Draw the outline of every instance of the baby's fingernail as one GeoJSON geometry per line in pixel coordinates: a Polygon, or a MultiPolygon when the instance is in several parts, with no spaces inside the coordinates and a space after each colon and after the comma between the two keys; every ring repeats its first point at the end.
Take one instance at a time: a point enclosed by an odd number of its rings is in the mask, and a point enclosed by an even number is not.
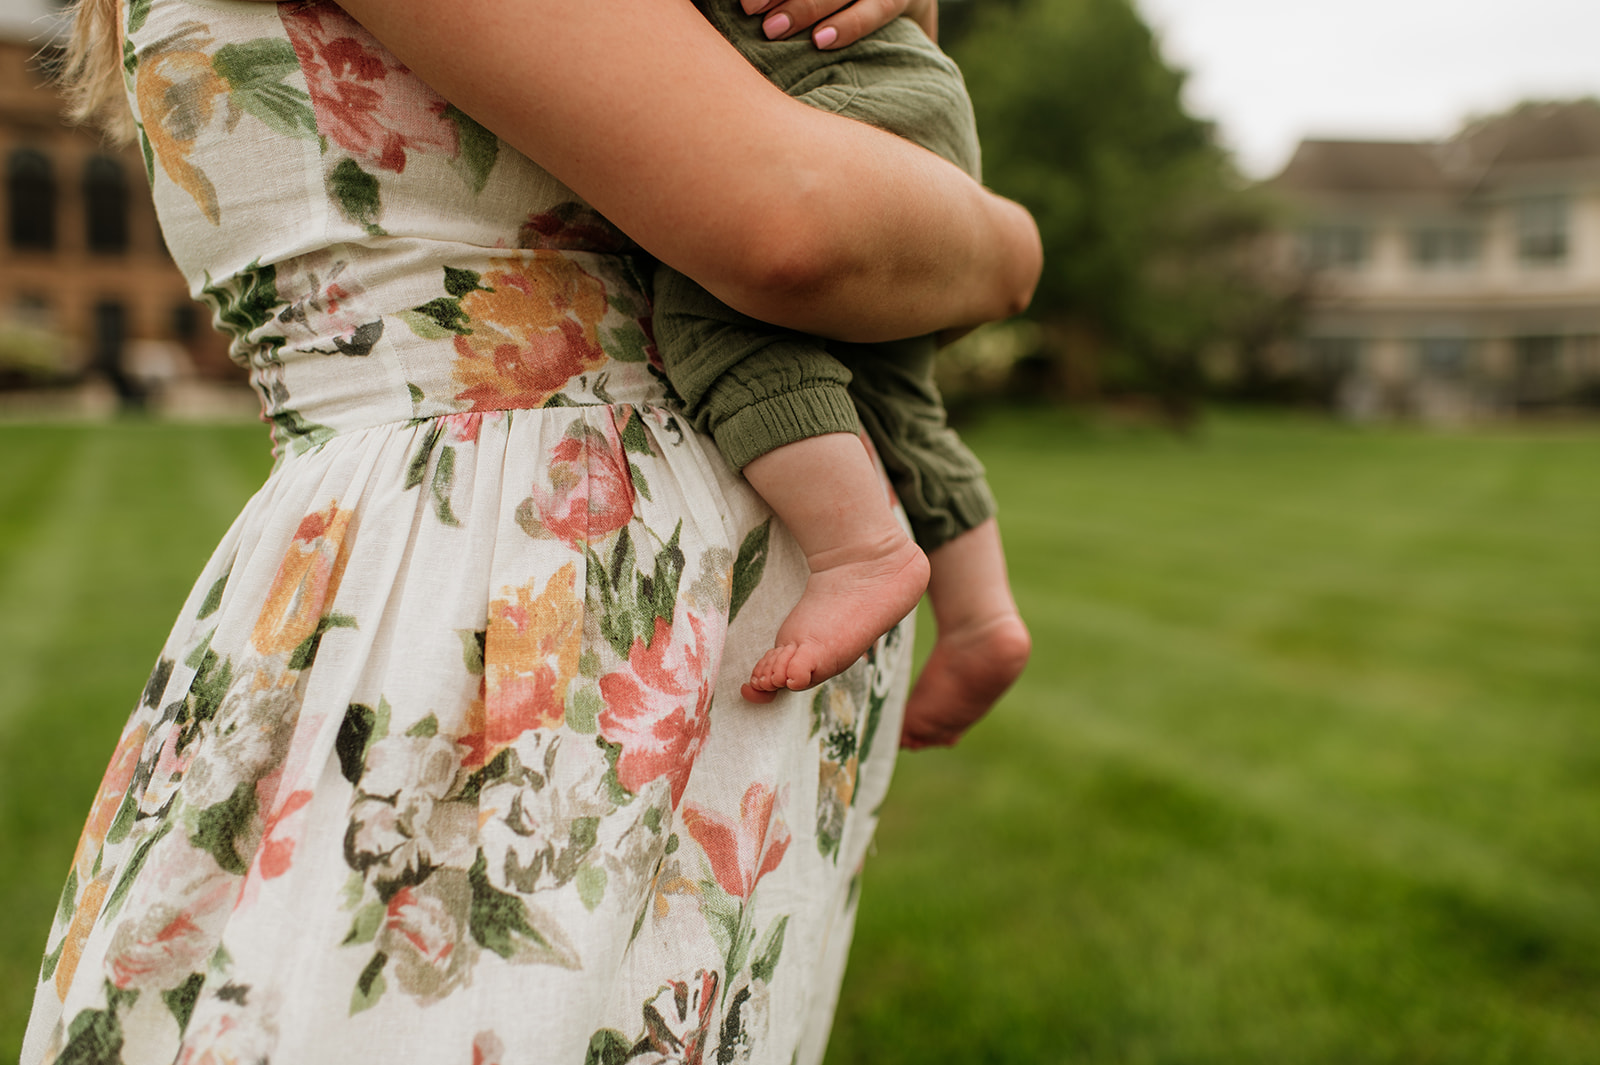
{"type": "Polygon", "coordinates": [[[777,13],[765,20],[763,24],[763,31],[768,39],[777,39],[787,33],[792,22],[787,14],[777,13]]]}
{"type": "Polygon", "coordinates": [[[817,47],[822,48],[828,48],[838,39],[838,31],[832,27],[823,27],[815,32],[814,37],[814,41],[817,47]]]}

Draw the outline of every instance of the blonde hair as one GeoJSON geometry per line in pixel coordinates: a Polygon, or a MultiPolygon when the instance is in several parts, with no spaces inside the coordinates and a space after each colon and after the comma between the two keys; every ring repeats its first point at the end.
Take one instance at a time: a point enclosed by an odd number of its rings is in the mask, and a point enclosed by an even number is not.
{"type": "Polygon", "coordinates": [[[119,0],[76,0],[71,9],[72,27],[58,78],[59,84],[68,104],[67,114],[73,121],[97,125],[117,142],[131,140],[134,130],[133,119],[124,97],[119,0]]]}

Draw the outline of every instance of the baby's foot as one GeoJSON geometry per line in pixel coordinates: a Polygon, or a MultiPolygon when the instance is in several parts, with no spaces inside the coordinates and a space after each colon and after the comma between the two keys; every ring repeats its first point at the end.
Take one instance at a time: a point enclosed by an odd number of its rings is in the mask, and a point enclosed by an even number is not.
{"type": "Polygon", "coordinates": [[[915,684],[906,707],[901,743],[906,748],[953,745],[970,726],[982,717],[1023,671],[1031,650],[1031,638],[1020,616],[1012,612],[941,630],[929,658],[915,684]]]}
{"type": "Polygon", "coordinates": [[[875,641],[913,610],[928,584],[929,567],[924,553],[903,533],[892,541],[840,561],[811,558],[812,570],[801,598],[777,631],[775,646],[760,658],[742,692],[747,700],[763,703],[771,701],[778,690],[805,690],[843,671],[864,655],[875,641]]]}

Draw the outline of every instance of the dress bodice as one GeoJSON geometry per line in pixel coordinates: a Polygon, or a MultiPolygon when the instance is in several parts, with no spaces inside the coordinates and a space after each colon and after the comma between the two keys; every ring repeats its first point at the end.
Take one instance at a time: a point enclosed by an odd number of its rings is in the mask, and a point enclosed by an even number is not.
{"type": "Polygon", "coordinates": [[[451,413],[659,396],[639,249],[560,182],[438,95],[335,4],[321,0],[273,5],[215,0],[132,0],[126,6],[126,81],[165,238],[195,297],[209,304],[237,362],[248,367],[280,446],[304,447],[351,428],[451,413]]]}

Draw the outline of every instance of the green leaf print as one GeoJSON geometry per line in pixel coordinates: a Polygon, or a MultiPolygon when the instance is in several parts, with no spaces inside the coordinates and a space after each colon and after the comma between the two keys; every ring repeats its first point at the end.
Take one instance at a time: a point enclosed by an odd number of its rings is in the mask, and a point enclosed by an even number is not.
{"type": "Polygon", "coordinates": [[[352,1016],[376,1005],[386,989],[386,983],[382,975],[382,971],[388,959],[388,954],[381,952],[377,952],[359,976],[351,997],[350,1012],[352,1016]]]}
{"type": "Polygon", "coordinates": [[[444,288],[450,296],[460,299],[475,291],[481,290],[493,292],[493,290],[481,284],[481,275],[469,269],[446,266],[443,268],[444,278],[444,288]]]}
{"type": "Polygon", "coordinates": [[[291,670],[301,670],[309,668],[314,664],[322,639],[327,632],[336,628],[358,628],[357,622],[353,617],[339,614],[329,614],[320,618],[314,630],[292,651],[286,667],[291,670]]]}
{"type": "Polygon", "coordinates": [[[770,983],[782,950],[789,917],[785,915],[778,918],[769,929],[762,942],[755,960],[752,964],[752,976],[761,981],[770,983]]]}
{"type": "Polygon", "coordinates": [[[260,120],[276,133],[304,139],[317,139],[316,120],[308,92],[284,82],[285,77],[300,72],[299,62],[290,41],[278,38],[261,39],[223,45],[212,59],[213,70],[230,85],[230,101],[260,120]]]}
{"type": "Polygon", "coordinates": [[[440,297],[402,313],[401,317],[424,339],[430,338],[418,330],[418,326],[409,315],[420,316],[423,320],[431,322],[448,335],[470,335],[473,331],[467,326],[470,319],[461,307],[460,299],[440,297]]]}
{"type": "Polygon", "coordinates": [[[729,619],[730,623],[750,597],[762,578],[769,551],[771,518],[765,523],[748,533],[741,544],[732,572],[732,589],[729,619]]]}
{"type": "MultiPolygon", "coordinates": [[[[276,269],[272,264],[263,265],[256,259],[239,272],[216,283],[207,272],[201,294],[212,306],[221,327],[236,338],[245,339],[273,323],[282,304],[276,289],[276,269]]],[[[270,343],[276,348],[287,342],[284,337],[257,337],[255,342],[270,343]]]]}
{"type": "Polygon", "coordinates": [[[130,0],[128,7],[127,30],[129,34],[138,32],[144,25],[150,13],[153,0],[130,0]]]}
{"type": "Polygon", "coordinates": [[[247,870],[246,861],[238,854],[235,844],[236,839],[249,833],[253,827],[258,803],[254,781],[239,781],[230,797],[191,814],[189,842],[197,848],[211,854],[221,869],[242,876],[247,870]]]}
{"type": "Polygon", "coordinates": [[[352,785],[358,784],[364,764],[364,759],[371,742],[377,716],[370,706],[352,703],[348,707],[335,741],[335,750],[340,763],[341,773],[352,785]]]}
{"type": "Polygon", "coordinates": [[[579,869],[576,876],[576,887],[580,900],[588,910],[592,911],[602,902],[607,881],[607,875],[604,868],[593,865],[586,865],[579,869]]]}
{"type": "Polygon", "coordinates": [[[438,735],[439,727],[437,716],[431,713],[409,727],[404,734],[409,737],[418,738],[430,738],[438,735]]]}
{"type": "Polygon", "coordinates": [[[204,973],[192,973],[184,983],[175,988],[163,992],[161,997],[176,1021],[180,1034],[186,1029],[205,981],[204,973]]]}
{"type": "Polygon", "coordinates": [[[620,435],[620,440],[626,453],[639,454],[649,456],[655,454],[640,412],[633,408],[620,435]]]}
{"type": "Polygon", "coordinates": [[[509,961],[549,963],[569,968],[577,968],[577,959],[569,946],[552,938],[556,930],[541,931],[530,922],[531,915],[523,901],[515,895],[498,890],[488,880],[486,858],[481,848],[469,872],[472,894],[469,916],[469,929],[474,940],[482,947],[509,961]]]}
{"type": "MultiPolygon", "coordinates": [[[[455,331],[441,326],[435,318],[418,310],[404,310],[395,315],[410,328],[413,334],[424,340],[443,340],[457,335],[455,331]]],[[[413,404],[420,404],[425,397],[421,389],[414,384],[407,383],[413,404]]]]}
{"type": "Polygon", "coordinates": [[[328,192],[347,219],[363,227],[369,235],[384,235],[385,231],[377,224],[382,212],[378,177],[364,171],[354,159],[344,158],[330,171],[326,180],[328,192]]]}
{"type": "Polygon", "coordinates": [[[450,493],[453,488],[455,449],[450,446],[444,446],[440,451],[430,489],[436,516],[442,525],[458,527],[460,523],[450,506],[450,493]]]}
{"type": "Polygon", "coordinates": [[[633,321],[621,326],[604,330],[600,337],[603,348],[607,355],[620,362],[646,362],[648,358],[646,347],[646,338],[641,328],[633,321]]]}
{"type": "Polygon", "coordinates": [[[283,430],[286,442],[297,456],[319,447],[337,435],[332,428],[306,420],[297,410],[286,409],[272,415],[270,420],[275,427],[283,430]]]}
{"type": "Polygon", "coordinates": [[[55,920],[57,925],[66,926],[70,921],[75,910],[78,890],[78,882],[76,866],[70,871],[58,903],[58,908],[55,920]]]}
{"type": "Polygon", "coordinates": [[[375,899],[360,908],[354,919],[350,930],[340,945],[345,946],[366,944],[373,941],[382,925],[387,912],[387,907],[384,902],[375,899]]]}
{"type": "Polygon", "coordinates": [[[66,1045],[54,1060],[57,1065],[120,1065],[124,1038],[117,1013],[120,1007],[133,1005],[140,993],[136,990],[122,991],[106,980],[105,987],[107,1006],[104,1010],[83,1010],[76,1014],[67,1028],[66,1045]]]}
{"type": "Polygon", "coordinates": [[[167,835],[173,823],[169,820],[163,822],[159,828],[139,844],[123,867],[117,883],[112,890],[104,906],[104,919],[108,920],[116,915],[154,846],[167,835]]]}
{"type": "Polygon", "coordinates": [[[202,620],[209,617],[219,608],[228,581],[229,573],[224,573],[210,588],[197,615],[197,620],[202,620]]]}
{"type": "Polygon", "coordinates": [[[444,424],[435,420],[423,437],[408,463],[403,488],[407,490],[417,487],[424,481],[428,463],[433,451],[444,431],[444,424]]]}
{"type": "Polygon", "coordinates": [[[613,1029],[600,1029],[592,1035],[583,1065],[625,1065],[632,1053],[633,1044],[620,1032],[613,1029]]]}
{"type": "Polygon", "coordinates": [[[579,734],[596,734],[598,727],[597,720],[599,712],[604,709],[604,702],[598,688],[592,684],[573,684],[569,688],[565,709],[565,723],[568,728],[579,734]]]}
{"type": "Polygon", "coordinates": [[[684,553],[679,545],[682,523],[680,519],[670,539],[656,555],[652,574],[647,577],[643,574],[638,575],[638,601],[641,608],[648,608],[649,614],[640,618],[645,634],[647,645],[652,642],[655,634],[654,619],[659,618],[671,622],[674,616],[680,584],[686,561],[684,553]]]}
{"type": "MultiPolygon", "coordinates": [[[[136,76],[137,66],[137,53],[132,44],[131,40],[124,38],[122,50],[122,61],[125,74],[130,78],[136,76]]],[[[140,128],[142,133],[142,125],[140,128]]]]}
{"type": "Polygon", "coordinates": [[[63,954],[68,939],[64,935],[54,951],[47,954],[44,958],[41,966],[39,978],[40,982],[47,982],[51,980],[63,954]]]}
{"type": "Polygon", "coordinates": [[[482,191],[497,160],[499,149],[499,139],[487,129],[451,104],[445,108],[444,117],[455,123],[458,131],[459,153],[453,162],[474,195],[482,191]]]}
{"type": "Polygon", "coordinates": [[[154,186],[155,159],[153,147],[141,123],[137,125],[141,152],[143,157],[148,184],[154,186]]]}
{"type": "Polygon", "coordinates": [[[140,700],[140,705],[153,709],[157,708],[169,682],[175,665],[172,659],[163,657],[159,660],[148,679],[140,700]]]}
{"type": "Polygon", "coordinates": [[[486,630],[458,629],[456,633],[462,644],[464,665],[470,674],[483,676],[486,650],[486,630]]]}

